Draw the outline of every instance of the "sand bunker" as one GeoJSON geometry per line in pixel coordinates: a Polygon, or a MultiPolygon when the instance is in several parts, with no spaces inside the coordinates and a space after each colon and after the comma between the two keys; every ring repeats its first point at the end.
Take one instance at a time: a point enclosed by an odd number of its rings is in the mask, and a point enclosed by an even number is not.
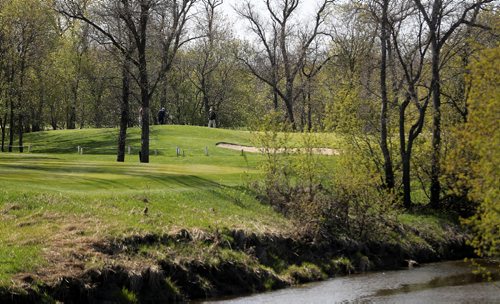
{"type": "MultiPolygon", "coordinates": [[[[229,143],[222,142],[216,144],[217,147],[234,150],[252,153],[265,153],[267,149],[257,147],[240,145],[229,143]]],[[[324,155],[340,155],[340,151],[335,149],[327,148],[313,148],[312,151],[313,154],[324,155]]],[[[287,149],[286,151],[293,153],[301,153],[305,151],[305,149],[294,148],[292,149],[287,149]]],[[[277,153],[283,153],[286,149],[278,149],[277,153]]]]}

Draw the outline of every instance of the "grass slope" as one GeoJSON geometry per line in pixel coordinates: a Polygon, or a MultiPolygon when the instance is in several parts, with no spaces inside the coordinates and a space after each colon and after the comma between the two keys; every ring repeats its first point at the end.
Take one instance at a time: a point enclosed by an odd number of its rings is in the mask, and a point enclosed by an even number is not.
{"type": "MultiPolygon", "coordinates": [[[[56,131],[27,134],[26,142],[32,144],[32,154],[0,154],[0,285],[10,284],[10,280],[26,273],[38,273],[50,276],[50,272],[70,271],[75,267],[86,268],[92,266],[92,261],[80,261],[82,265],[55,265],[67,262],[72,255],[85,254],[90,244],[101,239],[148,233],[167,233],[182,228],[193,228],[212,230],[225,227],[261,231],[284,231],[290,226],[289,222],[270,208],[259,203],[251,193],[243,191],[240,185],[245,182],[246,176],[257,174],[256,165],[260,155],[243,155],[239,152],[216,148],[215,144],[220,141],[250,144],[251,140],[249,132],[193,127],[163,126],[153,128],[151,148],[165,149],[157,156],[152,156],[150,164],[139,164],[136,149],[134,155],[128,155],[125,163],[115,163],[114,149],[117,133],[115,129],[90,129],[70,131],[56,131]],[[179,145],[185,152],[185,157],[176,157],[175,149],[179,145]],[[77,146],[84,146],[84,155],[77,155],[77,146]],[[205,146],[209,148],[209,156],[204,155],[205,146]]],[[[131,128],[129,144],[138,148],[139,130],[131,128]]]]}

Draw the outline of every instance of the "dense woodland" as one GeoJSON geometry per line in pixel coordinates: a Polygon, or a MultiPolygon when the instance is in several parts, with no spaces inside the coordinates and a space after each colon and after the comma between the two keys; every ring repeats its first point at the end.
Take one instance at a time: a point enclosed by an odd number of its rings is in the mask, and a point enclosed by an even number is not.
{"type": "MultiPolygon", "coordinates": [[[[149,127],[157,122],[157,110],[167,108],[167,122],[171,124],[205,125],[210,106],[218,113],[218,125],[225,128],[248,128],[279,123],[281,128],[297,132],[335,132],[342,135],[361,158],[356,163],[370,169],[374,188],[392,194],[406,209],[422,204],[436,209],[449,208],[470,215],[481,202],[478,214],[472,220],[487,224],[475,226],[490,240],[477,239],[477,245],[498,254],[498,195],[499,91],[499,21],[498,2],[491,0],[373,0],[339,1],[283,0],[241,1],[234,9],[239,18],[237,24],[230,24],[222,7],[223,0],[0,0],[0,116],[2,152],[24,151],[23,133],[45,130],[88,128],[120,128],[120,135],[117,139],[117,161],[124,161],[128,127],[139,126],[142,130],[141,162],[149,162],[149,127]],[[314,14],[308,17],[299,14],[302,6],[315,6],[314,14]]],[[[308,186],[310,198],[314,184],[308,186]]]]}

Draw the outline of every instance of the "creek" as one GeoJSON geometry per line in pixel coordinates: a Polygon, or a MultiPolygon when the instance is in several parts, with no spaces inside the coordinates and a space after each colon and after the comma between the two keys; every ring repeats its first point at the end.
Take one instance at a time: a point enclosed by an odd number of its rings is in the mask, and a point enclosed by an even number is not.
{"type": "Polygon", "coordinates": [[[450,261],[421,265],[423,266],[409,269],[359,274],[335,278],[326,281],[260,294],[237,298],[206,302],[204,303],[232,303],[236,304],[251,303],[284,303],[288,304],[321,303],[406,303],[410,304],[417,303],[500,303],[500,280],[499,265],[491,262],[480,262],[493,273],[491,282],[484,280],[482,276],[473,273],[474,267],[469,263],[462,261],[450,261]]]}

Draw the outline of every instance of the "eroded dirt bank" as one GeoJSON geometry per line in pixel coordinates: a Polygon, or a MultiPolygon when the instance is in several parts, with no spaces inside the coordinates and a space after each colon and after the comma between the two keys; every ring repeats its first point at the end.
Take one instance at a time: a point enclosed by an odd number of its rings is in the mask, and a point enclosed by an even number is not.
{"type": "Polygon", "coordinates": [[[431,236],[422,235],[417,231],[406,231],[407,240],[403,242],[358,242],[350,240],[330,240],[316,243],[288,236],[271,234],[257,234],[240,230],[226,230],[211,232],[181,230],[171,235],[136,235],[120,239],[95,241],[90,245],[101,261],[101,266],[83,270],[79,273],[48,278],[34,274],[22,277],[16,287],[6,290],[0,290],[0,303],[38,303],[60,301],[66,303],[138,303],[177,302],[229,295],[235,295],[281,288],[295,284],[325,279],[329,277],[360,271],[390,269],[408,266],[408,259],[422,263],[450,259],[457,259],[472,255],[472,250],[465,245],[466,236],[456,227],[446,227],[446,239],[436,239],[431,236]]]}

